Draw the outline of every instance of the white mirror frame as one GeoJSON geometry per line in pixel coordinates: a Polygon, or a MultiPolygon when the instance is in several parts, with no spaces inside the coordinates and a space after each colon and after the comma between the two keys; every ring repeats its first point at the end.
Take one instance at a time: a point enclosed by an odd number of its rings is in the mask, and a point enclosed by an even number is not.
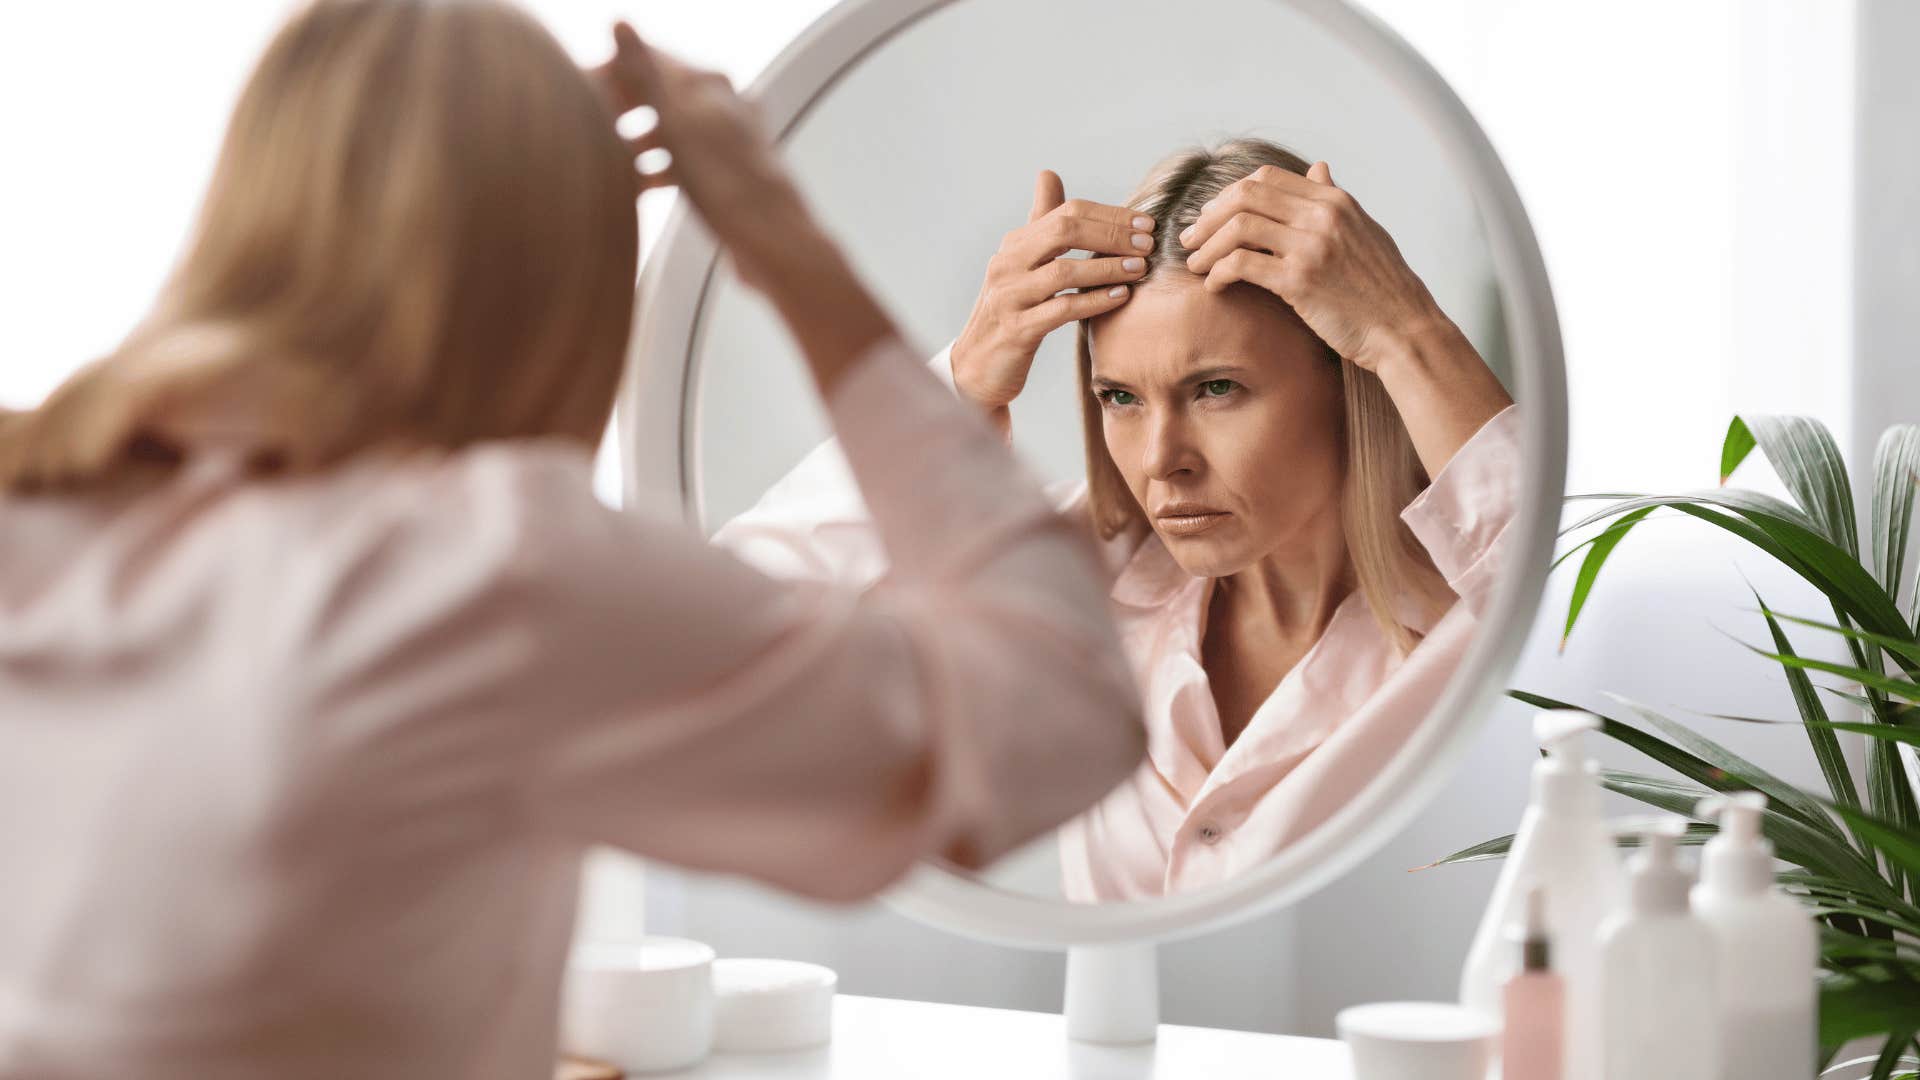
{"type": "MultiPolygon", "coordinates": [[[[1498,280],[1522,419],[1521,506],[1511,566],[1498,586],[1480,632],[1428,716],[1382,773],[1326,822],[1255,870],[1214,887],[1151,901],[1082,905],[1004,891],[935,863],[921,864],[885,898],[893,907],[928,924],[997,944],[1047,949],[1164,941],[1198,934],[1293,903],[1333,880],[1385,843],[1439,791],[1491,709],[1527,635],[1544,586],[1557,529],[1565,474],[1566,404],[1562,343],[1545,265],[1517,192],[1490,143],[1461,100],[1424,58],[1379,19],[1341,0],[1276,0],[1307,16],[1378,69],[1401,91],[1405,103],[1438,132],[1458,172],[1473,188],[1498,280]]],[[[697,440],[690,437],[697,419],[696,331],[718,262],[716,244],[683,202],[675,206],[642,275],[628,368],[619,403],[618,428],[628,505],[676,505],[696,524],[701,520],[697,440]]],[[[785,136],[843,73],[906,26],[955,0],[846,0],[819,19],[775,60],[749,90],[778,139],[785,136]]]]}

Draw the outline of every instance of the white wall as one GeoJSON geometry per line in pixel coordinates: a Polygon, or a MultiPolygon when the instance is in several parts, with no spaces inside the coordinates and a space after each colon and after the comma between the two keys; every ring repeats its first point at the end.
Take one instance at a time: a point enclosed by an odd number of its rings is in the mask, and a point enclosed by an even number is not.
{"type": "Polygon", "coordinates": [[[1920,41],[1920,6],[1901,0],[1859,0],[1857,106],[1851,162],[1853,169],[1853,233],[1860,238],[1852,256],[1854,284],[1852,394],[1854,430],[1846,446],[1857,460],[1868,461],[1880,432],[1893,423],[1920,423],[1920,276],[1920,122],[1920,73],[1914,65],[1913,46],[1920,41]]]}

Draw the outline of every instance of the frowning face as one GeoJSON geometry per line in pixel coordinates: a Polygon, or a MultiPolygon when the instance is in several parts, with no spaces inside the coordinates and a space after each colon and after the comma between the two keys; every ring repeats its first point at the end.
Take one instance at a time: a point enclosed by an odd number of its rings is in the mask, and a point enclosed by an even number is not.
{"type": "Polygon", "coordinates": [[[1100,403],[1105,446],[1140,508],[1175,560],[1194,576],[1225,577],[1293,544],[1303,544],[1331,522],[1337,527],[1344,467],[1344,404],[1339,366],[1322,343],[1284,306],[1248,287],[1209,293],[1196,277],[1145,282],[1125,304],[1090,325],[1091,387],[1100,403]]]}

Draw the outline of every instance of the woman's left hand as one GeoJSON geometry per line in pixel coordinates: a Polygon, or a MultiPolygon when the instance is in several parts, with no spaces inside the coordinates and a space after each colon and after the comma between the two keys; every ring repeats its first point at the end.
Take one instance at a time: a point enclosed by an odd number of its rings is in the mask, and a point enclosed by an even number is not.
{"type": "Polygon", "coordinates": [[[1215,292],[1241,280],[1265,288],[1285,301],[1315,334],[1346,359],[1371,372],[1410,337],[1448,321],[1421,280],[1407,264],[1390,236],[1348,192],[1333,185],[1326,162],[1316,162],[1305,177],[1270,165],[1234,183],[1205,206],[1199,219],[1179,237],[1190,252],[1187,268],[1206,277],[1205,288],[1215,292]]]}

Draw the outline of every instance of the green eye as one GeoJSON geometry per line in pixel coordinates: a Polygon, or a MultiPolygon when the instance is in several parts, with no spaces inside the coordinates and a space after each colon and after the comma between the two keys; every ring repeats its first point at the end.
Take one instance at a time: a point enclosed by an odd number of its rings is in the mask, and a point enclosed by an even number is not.
{"type": "Polygon", "coordinates": [[[1201,388],[1205,396],[1216,397],[1226,396],[1233,390],[1235,385],[1232,380],[1224,379],[1215,379],[1201,384],[1201,388]]]}
{"type": "Polygon", "coordinates": [[[1109,403],[1119,405],[1131,405],[1137,401],[1136,395],[1127,391],[1116,389],[1105,390],[1103,395],[1109,403]]]}

